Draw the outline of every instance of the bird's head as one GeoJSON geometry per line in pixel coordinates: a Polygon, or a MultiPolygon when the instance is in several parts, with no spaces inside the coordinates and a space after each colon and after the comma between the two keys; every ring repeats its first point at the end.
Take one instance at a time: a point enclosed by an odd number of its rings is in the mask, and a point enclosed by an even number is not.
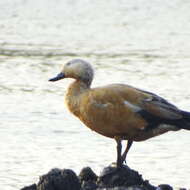
{"type": "Polygon", "coordinates": [[[87,62],[83,60],[79,59],[74,59],[68,62],[64,65],[62,71],[55,77],[48,80],[53,82],[66,78],[72,78],[78,80],[80,80],[89,85],[90,85],[93,79],[93,76],[94,74],[92,66],[87,62]]]}

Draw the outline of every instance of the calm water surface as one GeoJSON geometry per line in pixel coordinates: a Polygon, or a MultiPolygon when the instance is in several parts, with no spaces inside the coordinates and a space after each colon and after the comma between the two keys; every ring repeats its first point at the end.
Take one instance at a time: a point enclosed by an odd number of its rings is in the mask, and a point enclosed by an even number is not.
{"type": "MultiPolygon", "coordinates": [[[[190,111],[190,83],[189,78],[190,74],[190,57],[189,53],[190,47],[190,0],[174,0],[169,2],[138,0],[128,1],[122,0],[116,1],[112,0],[108,1],[68,0],[63,1],[59,0],[50,1],[44,0],[0,0],[0,15],[0,106],[1,123],[0,132],[0,188],[6,190],[14,190],[37,181],[39,176],[47,172],[53,167],[66,168],[72,168],[78,173],[83,166],[91,166],[98,174],[102,167],[107,165],[116,160],[115,142],[91,131],[87,128],[77,119],[68,112],[64,104],[63,97],[68,86],[72,80],[66,80],[55,83],[49,83],[48,79],[58,73],[62,64],[73,58],[82,58],[92,63],[96,71],[93,87],[117,82],[129,84],[143,89],[152,91],[164,97],[181,108],[190,111]]],[[[139,172],[153,184],[168,183],[176,187],[190,187],[190,168],[189,164],[190,158],[189,148],[190,142],[190,131],[181,131],[176,133],[169,133],[144,142],[134,144],[128,156],[128,164],[139,172]]]]}

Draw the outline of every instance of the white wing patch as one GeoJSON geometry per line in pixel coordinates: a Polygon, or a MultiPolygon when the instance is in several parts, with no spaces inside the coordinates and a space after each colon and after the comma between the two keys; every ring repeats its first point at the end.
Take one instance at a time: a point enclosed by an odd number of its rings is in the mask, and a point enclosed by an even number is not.
{"type": "Polygon", "coordinates": [[[97,103],[94,105],[100,108],[105,108],[109,106],[111,104],[107,103],[103,104],[99,103],[97,103]]]}
{"type": "Polygon", "coordinates": [[[135,112],[137,112],[141,110],[141,108],[140,107],[133,104],[125,100],[124,103],[124,104],[130,108],[135,112]]]}
{"type": "Polygon", "coordinates": [[[93,105],[99,108],[106,108],[112,104],[108,102],[109,103],[100,103],[96,101],[93,100],[91,101],[93,105]]]}

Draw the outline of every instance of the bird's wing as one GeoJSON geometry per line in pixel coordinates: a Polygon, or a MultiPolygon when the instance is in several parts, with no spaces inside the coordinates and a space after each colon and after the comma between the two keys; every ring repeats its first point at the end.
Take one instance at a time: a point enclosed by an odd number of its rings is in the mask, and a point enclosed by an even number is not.
{"type": "MultiPolygon", "coordinates": [[[[114,84],[116,85],[110,85],[108,88],[111,93],[105,94],[112,98],[111,94],[115,95],[115,98],[113,98],[117,100],[111,103],[115,106],[117,105],[115,104],[120,104],[120,108],[124,106],[128,106],[129,108],[135,112],[139,112],[144,111],[152,116],[154,116],[162,119],[166,119],[173,120],[180,119],[183,117],[180,110],[175,106],[163,98],[153,93],[139,89],[133,87],[128,85],[118,84],[114,84]],[[123,105],[123,101],[124,103],[126,105],[123,105]]],[[[108,97],[104,98],[107,99],[108,97]]],[[[110,102],[110,97],[109,100],[110,102]]]]}
{"type": "Polygon", "coordinates": [[[89,92],[83,96],[80,107],[80,119],[88,123],[92,123],[97,126],[118,126],[115,128],[126,126],[126,128],[129,126],[142,129],[146,126],[146,122],[137,112],[142,109],[135,102],[139,97],[137,90],[133,89],[130,90],[128,86],[126,85],[114,84],[116,85],[110,85],[103,87],[93,89],[89,92]]]}
{"type": "Polygon", "coordinates": [[[182,118],[182,115],[179,109],[164,99],[152,93],[135,88],[127,85],[119,84],[111,85],[99,88],[93,89],[83,100],[83,104],[81,108],[82,117],[87,114],[89,118],[96,120],[108,121],[111,123],[123,123],[127,122],[131,124],[133,123],[138,128],[142,128],[145,126],[145,122],[149,122],[153,120],[174,120],[182,118]]]}
{"type": "Polygon", "coordinates": [[[157,95],[146,91],[140,90],[138,90],[146,94],[150,95],[150,97],[142,100],[141,105],[142,109],[153,115],[163,119],[167,119],[172,120],[181,119],[183,117],[180,110],[177,107],[170,103],[166,100],[157,95]]]}
{"type": "MultiPolygon", "coordinates": [[[[124,135],[126,139],[129,138],[138,137],[138,132],[148,129],[157,127],[161,123],[171,123],[175,120],[182,118],[180,111],[178,108],[168,102],[164,99],[154,94],[134,88],[130,86],[119,84],[109,85],[104,87],[92,89],[83,94],[83,97],[81,97],[80,106],[80,113],[79,117],[88,127],[97,132],[104,135],[112,138],[116,135],[124,135]]],[[[145,137],[142,136],[138,139],[146,139],[150,137],[146,133],[145,137]]],[[[150,134],[150,136],[155,136],[156,134],[150,134]]],[[[164,132],[168,131],[166,128],[164,132]]],[[[162,133],[158,131],[158,134],[162,133]]]]}

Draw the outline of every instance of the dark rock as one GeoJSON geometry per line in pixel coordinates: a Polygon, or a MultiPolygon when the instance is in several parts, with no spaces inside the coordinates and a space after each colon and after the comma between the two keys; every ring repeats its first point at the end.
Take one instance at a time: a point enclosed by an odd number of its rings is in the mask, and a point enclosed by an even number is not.
{"type": "Polygon", "coordinates": [[[68,169],[62,169],[64,170],[58,169],[52,169],[51,171],[44,175],[40,177],[40,180],[38,184],[37,185],[37,190],[80,190],[80,185],[79,180],[75,173],[72,170],[68,169]]]}
{"type": "MultiPolygon", "coordinates": [[[[99,177],[94,173],[90,167],[86,167],[82,169],[78,177],[76,175],[72,170],[68,169],[53,169],[45,175],[41,176],[38,185],[34,184],[23,188],[20,190],[174,190],[171,186],[166,184],[162,184],[157,187],[150,184],[149,181],[143,179],[141,175],[136,171],[131,169],[127,166],[124,165],[120,168],[115,168],[117,167],[112,165],[103,169],[99,177]]],[[[178,190],[186,190],[188,189],[182,188],[178,190]]]]}
{"type": "Polygon", "coordinates": [[[86,167],[82,169],[79,175],[80,182],[81,181],[95,181],[93,182],[97,181],[97,177],[98,178],[96,174],[94,173],[90,167],[86,167]]]}
{"type": "Polygon", "coordinates": [[[79,175],[79,179],[81,183],[81,186],[82,190],[95,190],[97,189],[97,185],[96,182],[98,177],[97,176],[92,170],[90,167],[86,167],[82,169],[79,175]]]}
{"type": "Polygon", "coordinates": [[[99,188],[95,190],[146,190],[148,189],[138,186],[134,186],[126,187],[122,186],[120,187],[106,188],[99,188]]]}
{"type": "Polygon", "coordinates": [[[32,185],[24,187],[25,188],[19,189],[22,190],[37,190],[37,188],[36,184],[32,184],[32,185]]]}
{"type": "Polygon", "coordinates": [[[136,171],[131,169],[127,166],[124,166],[124,165],[120,168],[119,169],[113,166],[109,166],[105,168],[104,169],[101,174],[99,178],[98,177],[98,182],[97,182],[99,187],[106,187],[110,188],[117,187],[128,187],[133,186],[138,187],[142,189],[150,190],[154,190],[156,189],[154,186],[150,185],[148,181],[144,180],[143,179],[141,175],[136,171]]]}
{"type": "Polygon", "coordinates": [[[157,189],[158,190],[173,190],[173,189],[170,185],[166,184],[160,184],[157,189]]]}
{"type": "Polygon", "coordinates": [[[96,183],[92,181],[83,181],[81,185],[81,189],[84,190],[96,190],[98,187],[96,183]]]}

